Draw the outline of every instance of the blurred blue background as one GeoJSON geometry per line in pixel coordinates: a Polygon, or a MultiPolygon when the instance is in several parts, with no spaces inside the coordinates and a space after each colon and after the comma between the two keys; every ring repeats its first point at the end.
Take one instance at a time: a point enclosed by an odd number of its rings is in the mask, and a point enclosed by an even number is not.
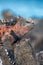
{"type": "Polygon", "coordinates": [[[14,14],[19,15],[25,18],[35,16],[39,17],[43,17],[43,0],[0,0],[0,19],[1,17],[2,11],[5,10],[11,10],[14,14]]]}

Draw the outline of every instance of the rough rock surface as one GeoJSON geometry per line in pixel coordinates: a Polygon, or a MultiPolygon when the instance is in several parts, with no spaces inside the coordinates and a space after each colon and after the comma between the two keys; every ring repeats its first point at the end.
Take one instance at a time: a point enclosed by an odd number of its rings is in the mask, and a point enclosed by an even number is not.
{"type": "Polygon", "coordinates": [[[22,39],[22,40],[14,45],[14,53],[16,61],[16,65],[37,65],[37,62],[35,58],[35,55],[31,46],[28,42],[28,39],[22,39]]]}

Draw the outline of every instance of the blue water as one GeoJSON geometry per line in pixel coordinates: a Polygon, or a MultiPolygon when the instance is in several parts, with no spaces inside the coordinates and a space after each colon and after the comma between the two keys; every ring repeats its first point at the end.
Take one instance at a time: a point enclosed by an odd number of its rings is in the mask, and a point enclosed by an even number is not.
{"type": "Polygon", "coordinates": [[[39,17],[43,17],[43,0],[0,0],[0,19],[2,16],[2,11],[5,10],[9,10],[10,9],[14,14],[19,15],[25,18],[34,16],[39,17]]]}

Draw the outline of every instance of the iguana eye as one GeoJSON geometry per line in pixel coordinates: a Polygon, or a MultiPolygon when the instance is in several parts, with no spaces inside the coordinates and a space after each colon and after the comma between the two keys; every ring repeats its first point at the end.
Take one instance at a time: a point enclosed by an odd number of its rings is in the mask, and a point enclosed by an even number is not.
{"type": "Polygon", "coordinates": [[[3,34],[5,33],[4,31],[3,34]]]}

